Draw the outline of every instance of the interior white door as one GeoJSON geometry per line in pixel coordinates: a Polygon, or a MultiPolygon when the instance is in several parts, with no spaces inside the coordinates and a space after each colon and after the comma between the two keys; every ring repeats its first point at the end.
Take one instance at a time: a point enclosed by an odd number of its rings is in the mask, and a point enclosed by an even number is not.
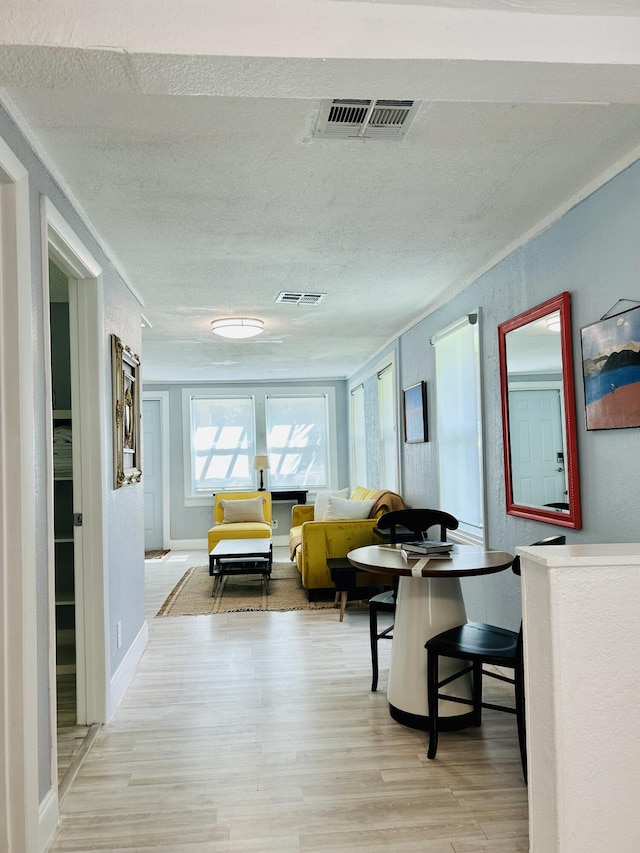
{"type": "Polygon", "coordinates": [[[143,461],[144,521],[145,551],[158,550],[164,548],[163,537],[163,523],[162,444],[161,440],[162,434],[162,412],[160,399],[143,400],[143,414],[142,418],[143,436],[143,461]]]}
{"type": "Polygon", "coordinates": [[[514,390],[509,392],[509,409],[513,498],[515,503],[531,506],[543,506],[550,503],[566,501],[566,481],[563,448],[560,391],[556,389],[532,390],[514,390]]]}

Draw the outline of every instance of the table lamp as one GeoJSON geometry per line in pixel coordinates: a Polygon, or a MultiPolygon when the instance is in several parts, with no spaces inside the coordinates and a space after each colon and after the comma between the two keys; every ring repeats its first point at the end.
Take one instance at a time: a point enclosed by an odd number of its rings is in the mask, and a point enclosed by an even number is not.
{"type": "Polygon", "coordinates": [[[263,492],[265,489],[263,479],[263,471],[269,469],[269,460],[268,455],[256,455],[254,458],[254,470],[260,470],[260,482],[258,490],[263,492]]]}

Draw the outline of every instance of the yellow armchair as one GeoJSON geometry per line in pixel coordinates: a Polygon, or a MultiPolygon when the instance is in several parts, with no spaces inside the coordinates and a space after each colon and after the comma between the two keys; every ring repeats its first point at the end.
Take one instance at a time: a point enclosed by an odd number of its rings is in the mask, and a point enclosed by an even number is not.
{"type": "MultiPolygon", "coordinates": [[[[213,513],[214,525],[208,532],[208,547],[209,553],[221,539],[270,538],[272,531],[272,504],[271,493],[266,491],[223,492],[215,494],[213,513]],[[254,501],[258,498],[262,499],[262,513],[265,520],[259,520],[259,515],[255,511],[255,504],[238,505],[238,510],[246,506],[247,510],[245,520],[229,521],[225,522],[225,501],[254,501]]],[[[242,518],[244,514],[240,511],[236,511],[231,517],[242,518]]]]}
{"type": "MultiPolygon", "coordinates": [[[[301,576],[302,585],[307,590],[335,588],[327,564],[327,559],[345,557],[349,551],[355,548],[381,542],[373,532],[380,514],[389,511],[390,505],[381,501],[381,507],[374,517],[360,519],[313,521],[314,507],[310,505],[294,505],[292,509],[292,527],[290,533],[291,550],[301,576]]],[[[394,496],[391,500],[394,510],[404,506],[400,497],[390,493],[356,487],[350,498],[356,500],[376,499],[380,496],[394,496]]],[[[370,586],[391,585],[393,579],[385,575],[361,572],[356,575],[357,586],[370,586]]]]}

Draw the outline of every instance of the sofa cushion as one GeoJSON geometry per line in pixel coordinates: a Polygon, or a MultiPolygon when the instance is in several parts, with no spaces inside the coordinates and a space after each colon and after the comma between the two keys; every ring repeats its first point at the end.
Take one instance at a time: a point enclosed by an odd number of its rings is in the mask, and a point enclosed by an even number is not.
{"type": "Polygon", "coordinates": [[[224,524],[244,522],[258,522],[265,523],[264,510],[264,499],[260,497],[244,500],[240,499],[222,500],[220,502],[224,512],[224,516],[222,522],[224,524]]]}
{"type": "Polygon", "coordinates": [[[332,496],[347,498],[348,496],[348,488],[343,488],[345,489],[334,491],[329,490],[323,491],[319,491],[316,495],[314,506],[314,520],[319,521],[323,520],[328,506],[329,498],[332,496]]]}
{"type": "Polygon", "coordinates": [[[352,500],[365,500],[374,499],[380,492],[374,489],[370,489],[360,486],[356,486],[350,496],[352,500]]]}
{"type": "Polygon", "coordinates": [[[332,496],[329,497],[328,506],[324,516],[324,520],[343,519],[364,519],[368,518],[375,502],[373,499],[367,500],[355,500],[332,496]]]}

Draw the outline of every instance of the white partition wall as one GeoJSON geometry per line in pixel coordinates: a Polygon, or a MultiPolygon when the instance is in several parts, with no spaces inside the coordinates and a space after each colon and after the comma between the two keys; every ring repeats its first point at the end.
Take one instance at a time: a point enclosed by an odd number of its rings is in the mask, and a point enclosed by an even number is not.
{"type": "Polygon", "coordinates": [[[627,853],[640,851],[640,549],[640,544],[592,545],[521,548],[523,613],[525,648],[525,672],[529,785],[530,851],[534,853],[601,853],[606,850],[627,853]]]}

